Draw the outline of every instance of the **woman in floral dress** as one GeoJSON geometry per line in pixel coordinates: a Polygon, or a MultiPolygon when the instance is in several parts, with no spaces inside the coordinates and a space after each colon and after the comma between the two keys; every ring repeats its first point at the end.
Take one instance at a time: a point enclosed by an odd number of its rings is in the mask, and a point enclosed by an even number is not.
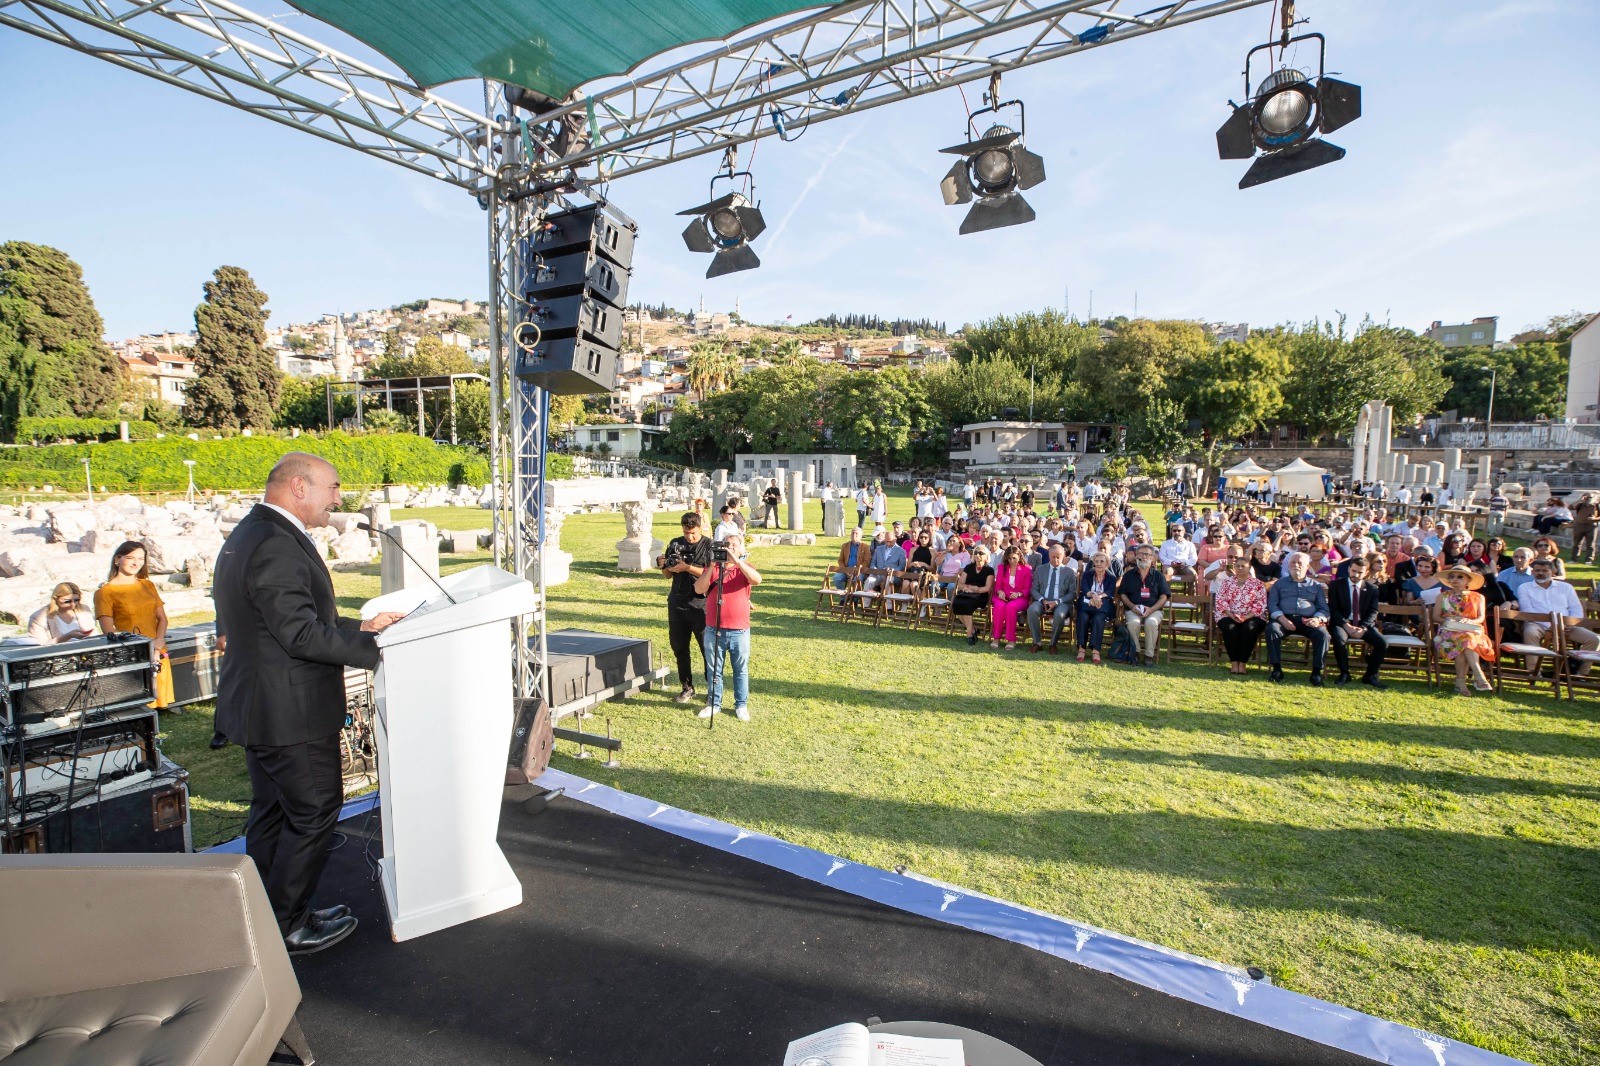
{"type": "Polygon", "coordinates": [[[1477,591],[1484,584],[1484,575],[1460,564],[1443,569],[1438,576],[1445,588],[1434,603],[1435,647],[1440,658],[1455,663],[1456,691],[1462,695],[1471,695],[1467,682],[1469,671],[1474,689],[1487,692],[1491,687],[1482,670],[1481,661],[1494,661],[1497,650],[1487,631],[1484,597],[1477,591]]]}

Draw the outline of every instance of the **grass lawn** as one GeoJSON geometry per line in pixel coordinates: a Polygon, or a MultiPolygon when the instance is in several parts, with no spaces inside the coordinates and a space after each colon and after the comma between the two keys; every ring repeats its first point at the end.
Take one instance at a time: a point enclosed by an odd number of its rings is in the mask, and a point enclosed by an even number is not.
{"type": "MultiPolygon", "coordinates": [[[[1223,668],[1165,667],[1150,674],[967,646],[956,639],[810,619],[815,587],[838,542],[756,550],[753,561],[767,579],[755,598],[750,725],[724,720],[711,730],[669,699],[676,686],[600,708],[626,744],[618,771],[558,754],[557,766],[633,792],[883,868],[903,863],[919,872],[1229,963],[1261,966],[1284,986],[1536,1062],[1577,1066],[1600,1056],[1600,704],[1522,695],[1458,698],[1449,689],[1396,680],[1386,693],[1266,683],[1263,672],[1237,682],[1223,668]]],[[[553,591],[550,622],[651,638],[665,662],[664,579],[614,570],[620,514],[567,518],[561,544],[575,555],[571,582],[553,591]]],[[[248,793],[238,749],[209,753],[210,715],[204,711],[170,719],[169,754],[192,771],[197,844],[236,833],[248,793]]],[[[335,577],[345,609],[377,592],[376,568],[335,577]]],[[[451,510],[425,516],[461,528],[486,525],[483,512],[451,510]]],[[[483,562],[482,554],[453,558],[446,568],[483,562]]],[[[670,516],[660,516],[658,537],[677,532],[670,516]]],[[[820,507],[810,504],[810,528],[820,528],[820,507]]]]}

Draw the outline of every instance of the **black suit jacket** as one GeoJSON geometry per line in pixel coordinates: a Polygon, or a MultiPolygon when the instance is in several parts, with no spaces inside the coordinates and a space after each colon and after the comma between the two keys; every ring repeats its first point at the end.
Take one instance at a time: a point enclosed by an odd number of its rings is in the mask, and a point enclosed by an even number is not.
{"type": "Polygon", "coordinates": [[[359,632],[359,621],[338,618],[331,575],[307,537],[280,513],[258,504],[225,541],[214,572],[213,588],[218,634],[228,641],[221,663],[217,697],[216,727],[240,746],[282,746],[323,739],[339,733],[345,718],[344,666],[375,668],[380,657],[374,634],[359,632]]]}
{"type": "Polygon", "coordinates": [[[1331,625],[1336,627],[1348,624],[1358,625],[1364,628],[1376,626],[1380,601],[1379,586],[1364,582],[1359,591],[1358,604],[1350,604],[1350,583],[1344,579],[1337,579],[1329,583],[1328,594],[1331,625]]]}

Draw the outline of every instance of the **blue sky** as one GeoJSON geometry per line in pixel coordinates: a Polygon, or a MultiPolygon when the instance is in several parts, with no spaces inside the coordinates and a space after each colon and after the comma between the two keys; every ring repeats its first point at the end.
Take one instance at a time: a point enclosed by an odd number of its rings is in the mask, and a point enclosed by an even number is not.
{"type": "MultiPolygon", "coordinates": [[[[631,297],[680,307],[741,308],[755,322],[856,311],[963,322],[1061,303],[1068,288],[1074,313],[1116,314],[1141,315],[1268,323],[1348,312],[1412,327],[1498,314],[1507,333],[1566,310],[1600,310],[1600,4],[1577,0],[1302,0],[1298,11],[1329,38],[1329,68],[1363,87],[1365,117],[1329,138],[1349,149],[1344,161],[1248,191],[1234,187],[1247,164],[1216,159],[1213,134],[1238,96],[1244,51],[1269,36],[1266,6],[1011,73],[1003,90],[1028,101],[1028,145],[1045,157],[1050,179],[1027,194],[1039,220],[1024,227],[957,237],[963,209],[943,206],[936,185],[950,161],[937,150],[963,139],[963,99],[954,89],[820,125],[792,144],[763,140],[753,161],[769,231],[755,243],[762,269],[705,281],[705,259],[683,249],[676,210],[704,201],[714,155],[616,182],[613,198],[642,224],[631,297]]],[[[81,262],[111,338],[191,324],[203,281],[223,262],[247,267],[267,292],[275,323],[429,296],[481,296],[486,290],[483,214],[466,193],[23,35],[0,30],[0,238],[55,244],[81,262]]]]}

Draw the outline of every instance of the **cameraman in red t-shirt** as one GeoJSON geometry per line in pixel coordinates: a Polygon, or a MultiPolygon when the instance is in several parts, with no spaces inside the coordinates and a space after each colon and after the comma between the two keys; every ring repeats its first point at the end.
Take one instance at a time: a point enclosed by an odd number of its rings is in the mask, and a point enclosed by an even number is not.
{"type": "Polygon", "coordinates": [[[744,560],[744,539],[738,534],[731,534],[713,549],[713,561],[695,581],[696,595],[706,597],[706,627],[703,636],[708,688],[708,701],[697,717],[709,719],[721,710],[724,661],[731,668],[736,720],[750,721],[747,705],[750,613],[750,589],[762,582],[762,576],[744,560]]]}

